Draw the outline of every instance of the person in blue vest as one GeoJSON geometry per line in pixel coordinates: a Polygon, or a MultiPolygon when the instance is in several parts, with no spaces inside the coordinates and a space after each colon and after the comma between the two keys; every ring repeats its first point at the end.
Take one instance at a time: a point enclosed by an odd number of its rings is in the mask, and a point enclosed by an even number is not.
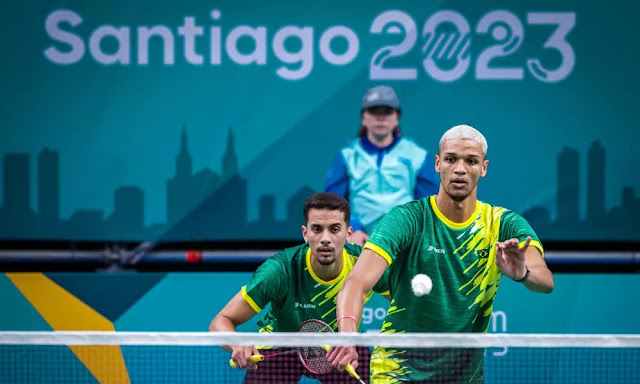
{"type": "Polygon", "coordinates": [[[439,181],[434,167],[434,156],[410,139],[402,135],[399,126],[401,111],[398,97],[390,86],[378,86],[368,89],[363,97],[361,113],[362,124],[358,139],[352,141],[340,150],[329,170],[325,185],[325,191],[335,193],[349,200],[352,211],[350,224],[353,228],[352,242],[360,245],[364,244],[380,219],[394,207],[438,192],[439,181]]]}

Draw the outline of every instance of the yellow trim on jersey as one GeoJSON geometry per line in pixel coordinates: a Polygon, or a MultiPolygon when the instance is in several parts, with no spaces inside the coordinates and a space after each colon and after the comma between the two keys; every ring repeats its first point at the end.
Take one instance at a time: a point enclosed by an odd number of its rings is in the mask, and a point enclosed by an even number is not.
{"type": "Polygon", "coordinates": [[[437,206],[436,201],[436,195],[429,197],[429,202],[437,217],[446,225],[454,229],[463,229],[467,227],[473,223],[477,218],[479,214],[480,210],[480,202],[476,200],[476,204],[475,209],[469,219],[462,223],[456,223],[450,220],[441,212],[437,206]]]}
{"type": "Polygon", "coordinates": [[[309,248],[306,253],[306,261],[307,269],[309,273],[314,280],[320,284],[328,286],[336,284],[341,279],[347,275],[349,271],[349,268],[347,268],[347,260],[349,256],[345,248],[343,248],[342,255],[343,263],[341,271],[337,277],[329,281],[325,281],[316,275],[312,268],[311,261],[311,249],[309,248]]]}
{"type": "MultiPolygon", "coordinates": [[[[539,251],[543,258],[544,258],[544,250],[540,242],[536,240],[531,240],[529,246],[535,247],[539,251]]],[[[521,241],[519,245],[522,247],[526,241],[525,239],[525,241],[521,241]]]]}
{"type": "Polygon", "coordinates": [[[263,310],[257,304],[249,295],[246,290],[246,286],[241,287],[241,294],[243,299],[250,305],[253,310],[257,313],[261,312],[263,310]]]}
{"type": "Polygon", "coordinates": [[[369,249],[385,259],[387,261],[388,265],[391,265],[393,261],[389,254],[383,249],[380,247],[370,242],[366,242],[363,248],[363,250],[365,249],[369,249]]]}

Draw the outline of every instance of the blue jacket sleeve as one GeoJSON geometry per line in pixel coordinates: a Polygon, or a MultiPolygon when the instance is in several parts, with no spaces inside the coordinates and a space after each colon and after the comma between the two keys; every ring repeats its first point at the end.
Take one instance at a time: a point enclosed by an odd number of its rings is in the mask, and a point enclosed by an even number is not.
{"type": "Polygon", "coordinates": [[[347,172],[346,165],[342,153],[338,153],[329,170],[325,183],[325,191],[337,194],[347,199],[349,198],[349,178],[347,172]]]}
{"type": "Polygon", "coordinates": [[[427,155],[418,173],[414,193],[414,197],[416,200],[426,196],[437,194],[439,187],[439,181],[437,173],[435,171],[435,166],[433,158],[428,152],[427,155]]]}
{"type": "MultiPolygon", "coordinates": [[[[334,193],[343,197],[349,201],[349,179],[344,158],[340,151],[336,157],[328,173],[325,183],[325,191],[334,193]]],[[[350,224],[353,228],[354,232],[361,229],[362,225],[358,219],[354,217],[352,212],[351,220],[350,224]]]]}

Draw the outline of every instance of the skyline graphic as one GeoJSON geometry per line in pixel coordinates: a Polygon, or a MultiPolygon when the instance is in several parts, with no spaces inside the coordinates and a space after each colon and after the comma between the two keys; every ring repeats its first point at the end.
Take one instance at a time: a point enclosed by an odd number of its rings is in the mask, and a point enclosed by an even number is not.
{"type": "MultiPolygon", "coordinates": [[[[258,217],[254,221],[248,218],[248,190],[250,182],[239,173],[233,133],[229,128],[224,151],[221,156],[221,173],[206,168],[194,173],[186,126],[183,126],[172,174],[166,181],[166,222],[145,225],[145,191],[137,185],[120,185],[113,190],[113,209],[110,214],[98,209],[76,209],[66,220],[60,217],[60,152],[46,148],[42,149],[37,158],[36,208],[31,206],[30,157],[24,153],[8,153],[3,156],[3,200],[0,209],[0,239],[46,239],[141,241],[190,241],[264,239],[288,240],[300,237],[300,226],[303,222],[302,207],[307,197],[316,192],[308,186],[302,186],[287,199],[285,220],[276,219],[277,196],[271,193],[258,196],[258,217]]],[[[580,178],[581,155],[578,150],[565,146],[556,157],[556,217],[552,218],[551,209],[545,206],[535,205],[521,213],[531,224],[542,239],[573,240],[638,240],[640,236],[640,223],[636,219],[640,214],[640,199],[632,187],[621,187],[622,203],[606,211],[606,150],[600,141],[594,141],[587,153],[587,178],[583,188],[580,178]],[[580,189],[586,188],[586,216],[580,217],[580,189]]]]}
{"type": "Polygon", "coordinates": [[[640,240],[640,223],[637,219],[640,214],[640,197],[636,197],[634,187],[622,187],[621,192],[621,204],[606,211],[605,205],[606,169],[606,151],[600,141],[593,141],[587,153],[586,208],[586,218],[580,218],[580,194],[582,186],[580,175],[581,163],[579,151],[566,145],[556,157],[556,196],[557,214],[554,220],[551,219],[551,210],[543,206],[533,206],[522,213],[542,239],[549,238],[595,240],[640,240]]]}
{"type": "Polygon", "coordinates": [[[60,183],[59,152],[46,148],[39,152],[37,167],[37,212],[32,209],[29,198],[31,192],[29,155],[24,153],[10,153],[3,156],[3,201],[0,207],[0,239],[54,239],[139,241],[143,240],[164,241],[200,241],[215,240],[268,239],[286,240],[300,237],[300,226],[303,222],[302,208],[305,200],[316,191],[306,185],[301,187],[286,201],[286,216],[284,220],[276,220],[276,196],[269,193],[259,197],[259,216],[257,220],[248,221],[247,198],[248,181],[239,174],[237,157],[235,151],[233,133],[229,129],[225,150],[222,156],[222,174],[206,168],[194,173],[186,128],[183,127],[173,175],[166,182],[166,200],[167,222],[145,225],[145,192],[141,187],[133,185],[120,185],[113,192],[113,211],[107,216],[105,210],[87,209],[76,209],[67,220],[60,217],[60,183]]]}

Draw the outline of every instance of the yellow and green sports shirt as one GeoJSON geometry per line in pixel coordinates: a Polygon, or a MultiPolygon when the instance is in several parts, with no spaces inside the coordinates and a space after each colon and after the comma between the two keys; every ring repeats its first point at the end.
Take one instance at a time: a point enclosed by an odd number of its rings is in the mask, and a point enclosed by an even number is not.
{"type": "MultiPolygon", "coordinates": [[[[515,212],[478,201],[471,217],[465,223],[455,223],[447,219],[437,207],[434,195],[395,208],[382,219],[363,248],[375,251],[388,262],[390,296],[392,300],[382,328],[382,333],[427,332],[487,332],[493,304],[500,280],[501,274],[495,262],[496,242],[516,238],[522,243],[531,235],[531,245],[543,253],[543,249],[537,236],[526,220],[515,212]],[[416,274],[425,274],[431,277],[433,286],[430,294],[418,297],[412,292],[411,281],[416,274]]],[[[483,382],[483,349],[402,350],[376,347],[371,360],[371,382],[378,384],[413,382],[483,382]]]]}
{"type": "MultiPolygon", "coordinates": [[[[307,243],[283,250],[270,257],[257,269],[252,278],[246,286],[242,287],[242,296],[256,312],[261,312],[268,304],[272,304],[257,324],[260,332],[296,332],[303,321],[310,319],[320,319],[337,331],[336,310],[336,297],[347,276],[355,264],[361,252],[361,247],[357,245],[348,243],[344,247],[342,257],[343,266],[340,274],[331,281],[325,281],[319,278],[313,271],[311,267],[311,251],[307,243]]],[[[387,273],[374,288],[374,291],[383,294],[388,294],[387,273]]],[[[373,294],[369,292],[367,299],[373,294]]]]}

